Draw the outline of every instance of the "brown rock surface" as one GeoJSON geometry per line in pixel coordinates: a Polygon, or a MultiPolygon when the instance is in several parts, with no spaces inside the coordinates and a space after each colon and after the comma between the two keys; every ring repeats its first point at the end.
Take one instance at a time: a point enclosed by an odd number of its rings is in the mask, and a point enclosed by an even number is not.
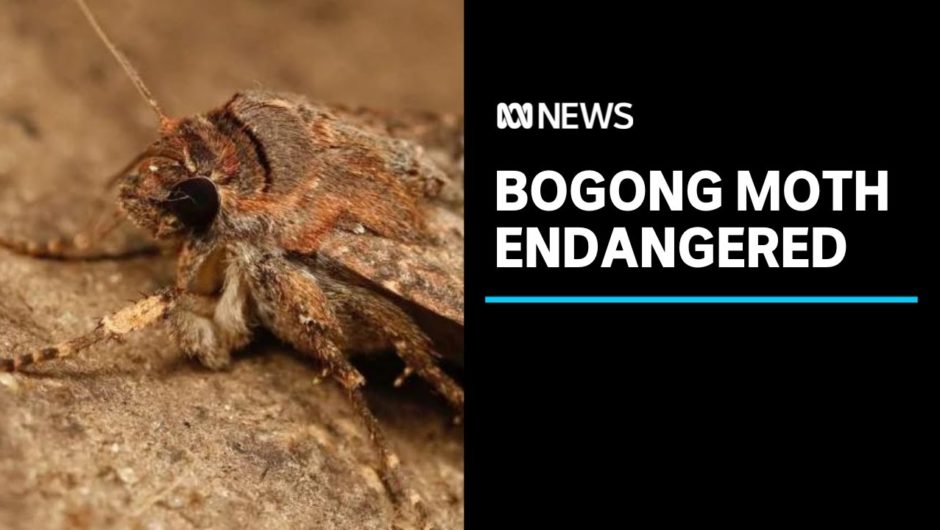
{"type": "MultiPolygon", "coordinates": [[[[389,528],[393,510],[374,471],[377,460],[339,389],[330,383],[314,385],[315,365],[284,347],[265,339],[238,357],[231,370],[213,373],[182,357],[165,331],[157,329],[136,334],[125,343],[101,346],[79,357],[36,367],[23,374],[0,374],[0,528],[389,528]]],[[[176,115],[198,112],[223,103],[236,89],[261,87],[302,93],[319,100],[380,107],[459,112],[462,99],[462,5],[448,2],[333,0],[227,0],[151,2],[140,0],[89,0],[104,25],[137,66],[166,110],[176,115]]],[[[111,200],[102,183],[154,137],[154,119],[70,2],[0,0],[0,229],[5,235],[44,236],[74,233],[111,200]]],[[[98,317],[173,279],[170,259],[162,257],[82,263],[33,260],[0,250],[0,352],[3,356],[89,331],[98,317]]],[[[450,413],[426,387],[412,380],[402,392],[390,388],[397,360],[360,362],[371,379],[368,397],[423,494],[447,528],[463,525],[463,431],[450,426],[450,413]]],[[[140,237],[128,229],[120,237],[140,237]]]]}

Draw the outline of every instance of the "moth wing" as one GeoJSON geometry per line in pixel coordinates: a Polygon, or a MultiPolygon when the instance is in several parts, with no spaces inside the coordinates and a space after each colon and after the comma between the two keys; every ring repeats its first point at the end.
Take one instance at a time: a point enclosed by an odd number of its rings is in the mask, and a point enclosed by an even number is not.
{"type": "Polygon", "coordinates": [[[353,273],[359,277],[431,312],[446,318],[462,326],[464,321],[463,244],[463,218],[442,205],[428,205],[427,217],[431,234],[435,234],[434,241],[427,243],[405,243],[370,234],[359,234],[343,231],[337,231],[325,237],[317,251],[317,261],[326,260],[332,265],[353,273]]]}
{"type": "Polygon", "coordinates": [[[456,114],[410,111],[392,111],[378,110],[361,107],[354,108],[338,106],[334,109],[343,119],[392,137],[408,140],[422,146],[426,151],[428,156],[462,188],[463,180],[463,147],[464,125],[462,116],[456,114]]]}
{"type": "Polygon", "coordinates": [[[377,130],[392,137],[404,139],[414,142],[430,150],[439,150],[462,154],[463,134],[463,120],[460,115],[443,113],[411,111],[390,111],[356,107],[334,106],[335,111],[343,118],[354,123],[377,130]]]}
{"type": "MultiPolygon", "coordinates": [[[[329,115],[332,134],[355,139],[364,135],[393,154],[400,145],[389,139],[406,140],[421,147],[417,154],[420,164],[439,186],[435,192],[424,197],[419,206],[424,222],[420,244],[382,237],[371,232],[359,234],[342,230],[331,231],[316,242],[316,262],[350,273],[425,310],[463,326],[463,179],[462,148],[463,124],[460,116],[413,112],[389,112],[312,103],[297,95],[248,92],[239,95],[229,105],[242,121],[277,125],[266,128],[257,126],[253,132],[263,140],[272,139],[264,144],[269,151],[283,145],[286,125],[275,120],[297,113],[307,128],[315,126],[319,119],[329,115]],[[269,118],[254,119],[260,113],[269,118]]],[[[325,152],[303,148],[299,139],[296,146],[287,141],[293,153],[309,151],[322,165],[325,152]]],[[[287,153],[282,156],[268,154],[270,158],[291,160],[287,153]]],[[[294,175],[294,168],[284,168],[283,175],[294,175]]],[[[307,138],[308,131],[291,136],[307,138]]],[[[275,174],[280,168],[271,167],[275,174]]]]}

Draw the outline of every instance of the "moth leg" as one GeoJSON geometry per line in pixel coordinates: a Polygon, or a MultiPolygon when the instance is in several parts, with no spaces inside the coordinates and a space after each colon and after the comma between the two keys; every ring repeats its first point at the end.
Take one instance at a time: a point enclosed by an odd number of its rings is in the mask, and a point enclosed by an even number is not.
{"type": "Polygon", "coordinates": [[[245,319],[245,307],[241,304],[244,300],[233,300],[228,289],[220,296],[206,296],[187,293],[182,296],[172,314],[171,319],[180,348],[188,355],[197,359],[203,366],[215,370],[226,368],[230,364],[232,352],[247,345],[251,341],[252,334],[245,319]]]}
{"type": "Polygon", "coordinates": [[[99,242],[116,228],[122,219],[120,212],[114,212],[93,223],[92,227],[69,238],[55,238],[47,240],[33,240],[0,236],[0,247],[8,249],[16,253],[37,258],[67,260],[81,260],[85,261],[129,258],[141,255],[155,253],[159,249],[154,245],[149,245],[123,249],[115,251],[108,251],[95,247],[99,242]]]}
{"type": "Polygon", "coordinates": [[[414,373],[426,381],[432,388],[443,396],[458,414],[462,415],[464,407],[464,393],[462,388],[438,366],[438,355],[434,352],[432,342],[407,313],[391,301],[370,290],[361,287],[339,283],[334,280],[324,279],[322,283],[329,297],[342,316],[347,327],[361,326],[365,323],[372,328],[380,330],[384,337],[406,365],[405,371],[395,382],[396,387],[401,385],[406,377],[414,373]]]}
{"type": "Polygon", "coordinates": [[[241,265],[227,260],[227,247],[223,244],[206,244],[193,240],[185,242],[179,252],[177,267],[177,286],[183,293],[172,314],[170,321],[179,346],[187,355],[197,358],[201,364],[210,369],[221,369],[229,366],[232,352],[247,345],[252,338],[249,284],[245,280],[241,265]]]}
{"type": "Polygon", "coordinates": [[[102,318],[94,330],[84,335],[49,346],[44,347],[8,358],[0,359],[0,372],[13,372],[30,365],[74,355],[106,340],[118,340],[130,333],[144,328],[163,319],[175,302],[176,290],[164,289],[116,312],[102,318]]]}
{"type": "Polygon", "coordinates": [[[337,345],[343,343],[342,328],[327,296],[311,273],[279,256],[270,255],[256,256],[248,257],[249,267],[248,280],[256,303],[259,316],[272,332],[299,350],[312,356],[324,365],[325,369],[347,392],[354,411],[366,428],[371,442],[381,458],[380,476],[396,506],[400,508],[414,508],[421,520],[428,521],[428,515],[419,495],[407,488],[399,457],[390,446],[381,427],[369,408],[361,389],[367,380],[348,360],[337,345]]]}

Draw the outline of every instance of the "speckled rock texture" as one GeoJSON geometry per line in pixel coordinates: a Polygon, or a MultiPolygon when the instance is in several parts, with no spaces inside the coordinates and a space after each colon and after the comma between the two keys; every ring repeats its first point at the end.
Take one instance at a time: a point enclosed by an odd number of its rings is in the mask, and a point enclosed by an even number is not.
{"type": "MultiPolygon", "coordinates": [[[[315,384],[316,365],[267,336],[238,356],[230,370],[212,373],[181,355],[164,329],[149,329],[122,343],[100,346],[78,357],[31,368],[27,373],[0,375],[0,529],[95,528],[187,529],[192,528],[313,528],[386,529],[394,520],[393,508],[376,473],[378,460],[339,388],[328,382],[315,384]]],[[[142,0],[89,0],[102,22],[139,69],[166,110],[178,116],[218,106],[239,89],[260,87],[306,94],[313,99],[382,108],[460,112],[462,103],[462,4],[424,1],[225,0],[149,2],[142,0]]],[[[155,137],[153,117],[70,2],[0,0],[0,229],[4,234],[40,237],[74,233],[114,200],[103,183],[155,137]]],[[[85,263],[33,260],[0,250],[0,356],[88,332],[100,316],[172,280],[172,260],[168,255],[85,263]]],[[[391,386],[400,364],[390,356],[357,362],[370,380],[367,397],[442,528],[463,527],[463,432],[441,400],[415,379],[398,390],[391,386]]],[[[115,245],[142,237],[128,227],[112,238],[115,245]]]]}

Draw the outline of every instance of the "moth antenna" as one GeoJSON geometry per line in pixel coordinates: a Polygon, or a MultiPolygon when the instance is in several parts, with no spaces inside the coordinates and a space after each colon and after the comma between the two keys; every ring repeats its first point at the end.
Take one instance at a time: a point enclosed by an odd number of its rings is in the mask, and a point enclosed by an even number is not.
{"type": "Polygon", "coordinates": [[[157,115],[160,121],[160,126],[165,129],[172,121],[163,111],[143,81],[140,75],[126,57],[109,38],[84,0],[75,0],[84,15],[97,34],[123,69],[135,86],[142,97],[152,108],[157,115]]]}

